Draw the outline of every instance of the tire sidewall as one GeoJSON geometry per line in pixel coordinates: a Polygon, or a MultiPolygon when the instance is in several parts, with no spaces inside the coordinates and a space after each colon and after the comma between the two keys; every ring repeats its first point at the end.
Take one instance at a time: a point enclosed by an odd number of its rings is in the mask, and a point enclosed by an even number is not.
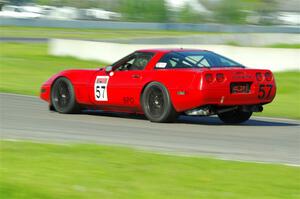
{"type": "Polygon", "coordinates": [[[51,89],[51,103],[56,111],[60,113],[73,113],[76,108],[77,104],[76,102],[74,89],[72,84],[69,79],[68,79],[64,77],[59,77],[54,83],[51,89]],[[70,92],[70,101],[67,106],[67,107],[62,108],[58,107],[56,103],[54,101],[54,93],[57,88],[58,88],[58,84],[61,82],[63,82],[67,84],[69,92],[70,92]]]}
{"type": "Polygon", "coordinates": [[[174,110],[169,93],[165,86],[158,82],[153,82],[149,84],[148,84],[144,90],[143,95],[142,93],[142,98],[141,103],[142,101],[142,107],[145,115],[150,121],[155,122],[168,122],[172,113],[174,110]],[[160,117],[156,117],[152,116],[149,110],[149,105],[147,101],[148,101],[149,93],[150,89],[154,87],[159,88],[162,92],[163,94],[163,98],[165,106],[164,110],[160,117]]]}

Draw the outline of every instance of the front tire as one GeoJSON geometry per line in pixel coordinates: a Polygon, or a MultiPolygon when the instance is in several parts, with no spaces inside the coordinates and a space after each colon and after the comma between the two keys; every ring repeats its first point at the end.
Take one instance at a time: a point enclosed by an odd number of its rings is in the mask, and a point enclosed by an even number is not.
{"type": "Polygon", "coordinates": [[[57,112],[62,113],[75,113],[79,112],[79,107],[76,101],[74,90],[72,83],[68,79],[64,77],[61,77],[55,81],[52,87],[51,92],[51,102],[53,107],[57,112]]]}
{"type": "Polygon", "coordinates": [[[167,122],[171,122],[177,119],[178,114],[175,110],[173,106],[167,89],[161,84],[157,82],[153,82],[149,84],[148,84],[145,89],[142,95],[141,103],[144,111],[145,116],[152,122],[161,122],[159,123],[167,122]]]}
{"type": "Polygon", "coordinates": [[[236,110],[230,111],[218,114],[219,119],[223,121],[224,123],[229,124],[237,124],[245,122],[251,117],[252,113],[253,112],[244,112],[238,109],[236,110]]]}

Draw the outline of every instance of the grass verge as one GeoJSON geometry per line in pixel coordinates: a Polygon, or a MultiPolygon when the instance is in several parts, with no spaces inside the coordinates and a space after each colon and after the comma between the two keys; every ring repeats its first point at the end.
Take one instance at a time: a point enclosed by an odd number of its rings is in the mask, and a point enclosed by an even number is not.
{"type": "Polygon", "coordinates": [[[265,47],[274,48],[285,48],[296,49],[300,49],[300,43],[294,44],[289,44],[281,43],[277,43],[279,44],[268,45],[265,47]]]}
{"type": "MultiPolygon", "coordinates": [[[[29,27],[7,26],[0,26],[0,37],[15,38],[51,38],[74,39],[100,40],[113,39],[122,39],[145,38],[173,37],[183,36],[200,35],[204,34],[207,35],[226,35],[231,33],[219,32],[206,32],[184,31],[178,31],[170,30],[166,31],[150,30],[120,30],[116,29],[112,30],[106,29],[86,29],[64,28],[57,28],[35,27],[29,27]]],[[[300,43],[293,44],[279,43],[263,46],[259,47],[277,48],[281,48],[300,49],[300,43]]],[[[225,43],[226,45],[237,46],[244,46],[235,41],[230,41],[225,43]]]]}
{"type": "Polygon", "coordinates": [[[48,55],[47,50],[47,44],[33,44],[11,43],[1,43],[0,52],[0,73],[1,71],[0,91],[3,92],[15,93],[31,95],[38,95],[40,88],[41,84],[53,75],[60,71],[67,69],[74,68],[94,68],[101,67],[105,64],[99,62],[87,61],[80,60],[69,57],[57,57],[48,55]]]}
{"type": "Polygon", "coordinates": [[[1,141],[0,146],[0,166],[0,198],[18,199],[23,198],[41,198],[46,199],[54,198],[58,199],[101,198],[128,198],[132,199],[153,198],[175,199],[180,198],[249,199],[259,199],[264,198],[273,199],[277,198],[284,199],[295,199],[300,197],[300,168],[279,165],[248,163],[218,160],[207,158],[187,157],[157,154],[119,147],[74,144],[70,145],[61,145],[21,142],[15,142],[1,141]]]}
{"type": "Polygon", "coordinates": [[[273,102],[264,106],[264,112],[255,114],[255,115],[260,116],[282,117],[289,118],[300,119],[300,72],[298,71],[290,71],[288,72],[284,72],[274,73],[275,77],[277,89],[277,93],[275,98],[273,102]]]}
{"type": "MultiPolygon", "coordinates": [[[[70,68],[94,68],[106,65],[103,63],[88,61],[84,61],[68,57],[58,57],[47,55],[47,48],[46,44],[33,44],[11,43],[1,43],[0,52],[0,70],[1,74],[0,85],[0,92],[18,93],[21,94],[38,95],[41,84],[45,81],[52,75],[62,70],[70,68]]],[[[277,95],[274,101],[270,104],[266,105],[263,113],[255,114],[261,116],[270,116],[300,119],[300,91],[299,87],[300,83],[300,72],[292,71],[288,72],[275,73],[275,76],[278,90],[277,91],[277,95]]]]}

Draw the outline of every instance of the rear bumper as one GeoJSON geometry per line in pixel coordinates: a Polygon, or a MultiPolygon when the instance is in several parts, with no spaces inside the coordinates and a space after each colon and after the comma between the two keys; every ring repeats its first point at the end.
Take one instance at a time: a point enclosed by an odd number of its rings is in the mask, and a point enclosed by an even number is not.
{"type": "Polygon", "coordinates": [[[229,92],[231,91],[224,91],[224,89],[222,89],[206,90],[202,91],[202,94],[200,102],[202,104],[210,104],[222,106],[242,105],[259,104],[264,104],[272,102],[275,96],[275,90],[271,92],[269,96],[264,98],[260,98],[260,94],[256,88],[252,92],[248,93],[235,93],[233,94],[229,92]]]}
{"type": "Polygon", "coordinates": [[[230,93],[229,86],[199,90],[191,90],[184,95],[178,96],[177,92],[175,91],[172,93],[177,97],[173,97],[172,101],[176,111],[180,112],[189,110],[203,106],[207,105],[222,106],[231,106],[254,105],[263,105],[272,102],[276,94],[276,90],[275,85],[268,96],[260,99],[261,94],[259,91],[259,85],[253,85],[250,93],[230,93]]]}

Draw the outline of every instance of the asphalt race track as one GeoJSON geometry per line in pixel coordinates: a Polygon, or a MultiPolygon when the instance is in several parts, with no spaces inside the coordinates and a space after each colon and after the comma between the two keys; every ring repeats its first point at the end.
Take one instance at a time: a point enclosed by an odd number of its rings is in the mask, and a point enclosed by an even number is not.
{"type": "Polygon", "coordinates": [[[211,156],[224,159],[228,159],[248,161],[270,162],[300,165],[300,121],[279,119],[261,118],[254,118],[246,123],[238,126],[226,125],[220,122],[218,118],[214,117],[191,117],[183,116],[179,118],[178,122],[169,124],[164,124],[152,123],[141,116],[122,114],[112,114],[97,112],[87,112],[80,114],[66,115],[48,111],[47,104],[36,97],[8,94],[0,94],[1,110],[1,139],[15,139],[54,142],[99,143],[103,144],[132,146],[143,149],[149,149],[169,153],[211,156]]]}

